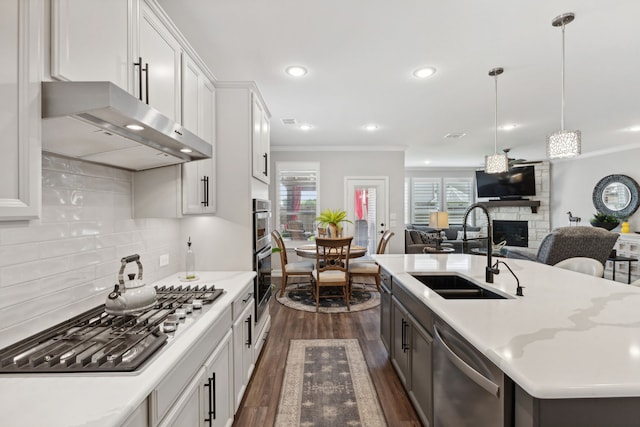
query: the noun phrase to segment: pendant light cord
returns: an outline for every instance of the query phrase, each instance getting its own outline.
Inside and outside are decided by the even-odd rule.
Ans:
[[[495,81],[495,119],[494,148],[494,154],[497,154],[497,145],[498,123],[498,74],[496,73],[494,77]]]
[[[562,56],[561,79],[561,130],[563,133],[565,128],[564,123],[565,94],[565,23],[563,22],[561,26],[562,32]]]

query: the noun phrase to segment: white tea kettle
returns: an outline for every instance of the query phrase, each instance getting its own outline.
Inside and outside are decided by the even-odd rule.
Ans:
[[[134,254],[121,259],[121,265],[118,276],[118,282],[114,287],[113,291],[109,294],[105,302],[105,309],[106,313],[114,315],[130,315],[153,307],[156,303],[156,292],[155,288],[145,285],[142,280],[143,272],[143,268],[138,254]],[[124,271],[127,264],[135,261],[138,266],[138,278],[135,280],[135,274],[129,274],[129,281],[125,282],[123,276]]]

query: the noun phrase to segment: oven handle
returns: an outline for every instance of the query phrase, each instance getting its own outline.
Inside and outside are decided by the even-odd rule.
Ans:
[[[436,340],[442,345],[449,360],[466,376],[488,392],[498,397],[500,396],[500,386],[491,381],[466,363],[448,346],[442,338],[438,328],[437,323],[433,325]]]

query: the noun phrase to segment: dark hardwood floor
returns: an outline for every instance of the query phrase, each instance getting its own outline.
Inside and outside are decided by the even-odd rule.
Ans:
[[[290,339],[323,339],[358,338],[375,388],[389,427],[421,426],[420,422],[395,372],[388,359],[387,353],[379,337],[379,307],[358,312],[333,314],[305,312],[286,307],[271,298],[271,309],[272,323],[267,343],[256,365],[255,371],[239,408],[233,425],[238,427],[255,426],[274,426]]]

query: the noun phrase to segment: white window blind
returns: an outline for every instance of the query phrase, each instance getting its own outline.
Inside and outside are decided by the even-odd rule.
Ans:
[[[449,214],[449,224],[462,224],[465,211],[474,202],[474,183],[472,178],[444,178],[445,200],[445,209]]]
[[[438,210],[440,205],[440,196],[441,180],[436,178],[413,178],[411,188],[411,223],[418,224],[428,224],[429,220],[430,212]]]
[[[277,206],[277,215],[275,227],[286,237],[294,239],[306,239],[306,235],[313,234],[315,219],[317,215],[318,173],[317,168],[301,168],[296,165],[280,164],[278,168],[278,180],[279,186]]]

